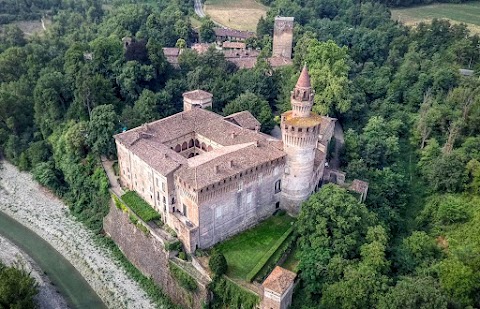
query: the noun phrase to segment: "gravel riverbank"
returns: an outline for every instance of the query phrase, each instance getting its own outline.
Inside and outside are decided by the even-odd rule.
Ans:
[[[111,254],[108,250],[97,245],[93,240],[93,233],[87,229],[70,215],[66,205],[54,195],[36,183],[28,173],[19,172],[15,167],[7,162],[3,161],[3,167],[0,171],[0,210],[32,230],[50,244],[68,260],[82,275],[109,308],[151,308],[155,307],[141,287],[129,277],[118,262],[114,260]]]

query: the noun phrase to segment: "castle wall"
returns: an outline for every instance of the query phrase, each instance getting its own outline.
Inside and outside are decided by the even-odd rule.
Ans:
[[[104,229],[108,235],[112,238],[128,259],[133,264],[145,275],[151,277],[174,302],[181,305],[185,308],[191,308],[200,309],[204,303],[208,303],[208,290],[201,282],[197,281],[198,288],[196,292],[187,291],[178,284],[175,278],[173,278],[169,270],[169,253],[165,250],[163,245],[155,237],[147,236],[132,224],[131,224],[127,214],[116,208],[115,206],[111,206],[109,214],[104,218]]]
[[[173,210],[172,199],[175,195],[173,180],[173,173],[167,175],[163,175],[159,173],[152,168],[145,162],[137,156],[133,154],[121,144],[117,142],[117,148],[120,176],[122,185],[130,190],[134,190],[140,196],[156,210],[160,213],[164,222],[168,219],[169,212]]]
[[[210,198],[200,202],[198,207],[200,227],[198,243],[199,248],[208,248],[219,242],[256,224],[271,215],[275,210],[280,199],[280,191],[275,188],[277,182],[280,181],[283,175],[283,160],[276,165],[272,165],[259,172],[245,176],[212,194]]]

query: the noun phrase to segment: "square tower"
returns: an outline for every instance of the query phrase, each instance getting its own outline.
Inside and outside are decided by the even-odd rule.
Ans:
[[[293,35],[293,31],[294,17],[283,17],[277,16],[275,18],[274,29],[273,46],[273,50],[272,57],[281,57],[291,59],[292,57]]]
[[[183,94],[184,111],[188,111],[194,108],[204,108],[202,109],[208,108],[206,107],[212,108],[212,100],[213,96],[211,93],[201,90],[196,90],[184,93]]]

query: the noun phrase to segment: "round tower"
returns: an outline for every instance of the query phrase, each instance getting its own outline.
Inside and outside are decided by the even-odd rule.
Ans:
[[[282,186],[282,207],[292,214],[296,214],[299,212],[301,203],[307,199],[310,195],[313,182],[315,150],[320,130],[321,117],[311,111],[313,105],[314,95],[314,91],[311,86],[310,79],[307,68],[305,65],[294,89],[291,93],[291,100],[292,110],[282,114],[281,121],[282,139],[287,158],[284,176]]]

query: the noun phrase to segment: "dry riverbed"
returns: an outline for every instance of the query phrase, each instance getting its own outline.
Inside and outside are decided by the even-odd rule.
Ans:
[[[4,212],[19,222],[32,230],[50,244],[68,260],[81,274],[109,308],[151,308],[155,307],[146,294],[138,284],[128,276],[119,263],[114,259],[109,251],[93,242],[93,233],[87,229],[70,215],[66,205],[52,194],[37,184],[28,173],[22,173],[9,163],[4,162],[3,167],[0,171],[0,210]]]

